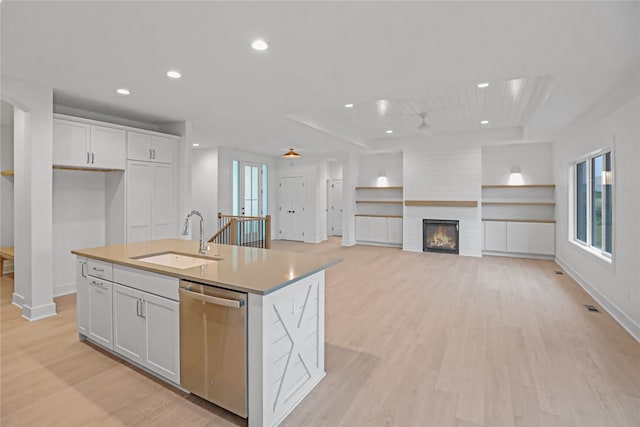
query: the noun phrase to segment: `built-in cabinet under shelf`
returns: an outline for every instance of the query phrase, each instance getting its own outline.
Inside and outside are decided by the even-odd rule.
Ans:
[[[391,246],[401,246],[403,229],[402,221],[403,187],[399,186],[377,187],[359,186],[355,188],[357,196],[356,200],[357,212],[355,216],[356,228],[356,242],[363,244]]]
[[[482,185],[482,212],[484,232],[483,253],[490,255],[501,255],[525,257],[552,257],[555,253],[555,184],[530,184],[528,185]]]

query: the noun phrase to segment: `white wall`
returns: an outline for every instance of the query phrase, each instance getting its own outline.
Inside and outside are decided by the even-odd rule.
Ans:
[[[218,207],[218,148],[198,148],[192,150],[191,157],[191,176],[192,182],[191,187],[192,195],[191,197],[193,209],[200,211],[204,215],[205,233],[205,238],[209,239],[218,229],[217,221]],[[192,238],[197,240],[199,235],[199,221],[193,221],[192,226]],[[180,220],[180,227],[184,223]],[[230,211],[223,213],[230,214]]]
[[[403,186],[403,155],[400,151],[399,153],[385,153],[361,155],[359,159],[358,176],[358,186]],[[386,183],[382,180],[378,180],[381,173],[386,177]]]
[[[403,196],[405,200],[440,200],[479,201],[481,196],[481,147],[480,143],[461,141],[433,142],[425,145],[423,141],[405,146],[403,156]],[[481,256],[482,227],[480,213],[480,208],[468,207],[463,208],[451,207],[404,207],[403,218],[403,249],[409,251],[422,251],[422,219],[437,219],[460,220],[460,255],[473,256]]]
[[[14,244],[14,177],[0,177],[0,247],[12,247]],[[1,109],[0,154],[0,170],[9,170],[14,168],[13,161],[13,107],[5,102],[1,102]],[[9,272],[13,271],[13,266],[12,262],[6,261],[4,271]]]
[[[520,144],[514,144],[486,146],[482,148],[482,185],[508,185],[512,166],[520,166],[523,184],[550,184],[554,183],[553,162],[553,143],[548,143]]]
[[[66,293],[75,292],[75,256],[70,253],[71,250],[105,245],[105,191],[106,173],[81,171],[53,170],[53,240],[55,247],[53,254],[53,271],[54,295],[58,296]]]
[[[559,264],[629,331],[640,341],[640,227],[638,222],[640,207],[640,176],[637,171],[640,160],[640,131],[638,125],[640,114],[640,100],[637,94],[600,119],[596,120],[573,135],[555,144],[554,165],[556,180],[557,217],[556,258]],[[610,264],[587,252],[569,241],[569,174],[574,161],[596,149],[614,147],[614,218],[613,263]]]

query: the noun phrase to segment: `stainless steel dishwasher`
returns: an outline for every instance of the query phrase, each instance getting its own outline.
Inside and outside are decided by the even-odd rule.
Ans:
[[[247,294],[182,280],[180,284],[180,351],[181,385],[187,390],[236,414],[247,418]]]

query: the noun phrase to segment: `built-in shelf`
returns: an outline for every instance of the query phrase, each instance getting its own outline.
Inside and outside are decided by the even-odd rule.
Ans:
[[[356,203],[360,203],[379,204],[402,204],[402,200],[356,200]]]
[[[356,217],[369,217],[388,218],[403,218],[403,216],[401,215],[393,215],[375,214],[355,214]]]
[[[451,207],[478,207],[478,201],[459,201],[451,200],[447,201],[435,200],[405,200],[404,205],[407,206],[428,206]]]
[[[354,188],[357,190],[401,190],[404,188],[401,186],[395,186],[379,187],[363,186],[359,186]]]
[[[557,222],[555,220],[545,219],[502,219],[486,218],[482,218],[482,221],[488,221],[509,222],[513,222],[534,223],[553,223]]]
[[[555,202],[549,202],[527,201],[515,201],[511,202],[507,201],[482,201],[482,205],[510,205],[533,206],[555,206]]]
[[[533,184],[531,185],[482,185],[482,188],[555,188],[555,184]]]
[[[0,172],[0,175],[5,176],[14,176],[14,170],[4,170]]]
[[[89,172],[123,172],[123,170],[121,169],[106,169],[86,168],[80,167],[64,166],[60,166],[54,165],[51,169],[62,170],[84,171]]]

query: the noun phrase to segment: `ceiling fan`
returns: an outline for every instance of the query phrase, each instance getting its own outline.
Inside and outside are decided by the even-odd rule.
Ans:
[[[432,135],[432,131],[429,125],[426,121],[426,119],[427,113],[423,111],[419,115],[423,121],[419,124],[418,128],[423,134],[428,136]]]

